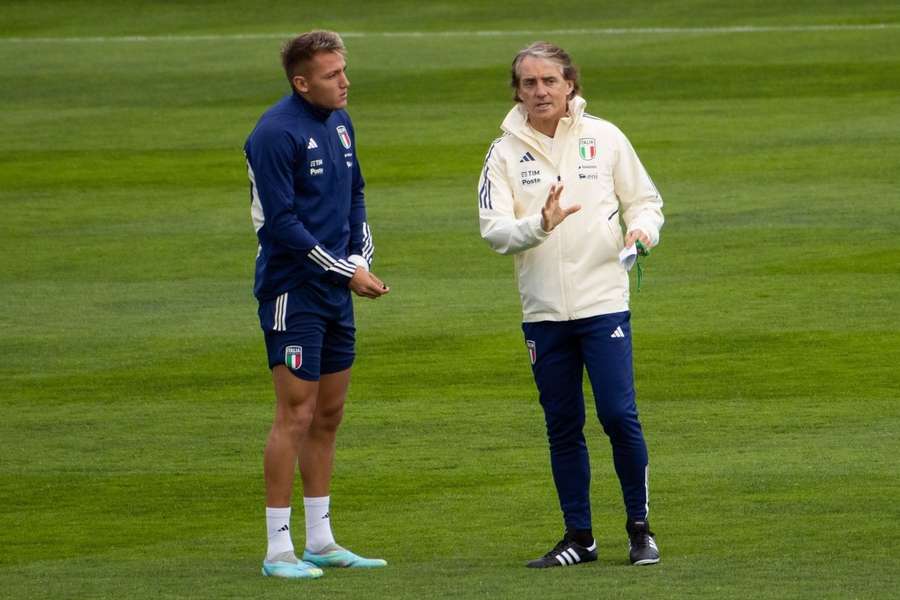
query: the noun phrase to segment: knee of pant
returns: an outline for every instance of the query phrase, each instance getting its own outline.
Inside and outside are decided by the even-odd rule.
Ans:
[[[624,407],[620,406],[604,410],[598,410],[598,417],[605,431],[609,434],[631,428],[635,426],[640,427],[636,410],[630,407]]]
[[[576,439],[583,435],[583,429],[585,421],[584,414],[564,414],[546,415],[547,433],[551,444]]]

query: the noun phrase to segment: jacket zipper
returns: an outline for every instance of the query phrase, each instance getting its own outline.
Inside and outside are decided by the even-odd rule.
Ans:
[[[563,309],[567,320],[571,321],[573,318],[568,299],[569,295],[568,284],[567,267],[565,263],[565,244],[566,240],[563,229],[560,229],[558,233],[559,238],[558,251],[558,259]],[[561,183],[562,162],[557,167],[557,183]]]

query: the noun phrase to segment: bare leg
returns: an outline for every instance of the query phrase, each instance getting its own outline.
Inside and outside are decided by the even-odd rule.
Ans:
[[[342,419],[344,405],[350,381],[350,368],[340,372],[323,375],[319,383],[318,396],[313,417],[306,436],[302,439],[299,456],[301,476],[303,483],[304,495],[308,497],[321,497],[328,496],[333,468],[336,433]]]
[[[316,408],[316,400],[320,386],[319,382],[307,381],[294,376],[284,365],[278,365],[272,371],[276,397],[276,407],[274,421],[268,437],[264,458],[264,469],[266,485],[266,502],[269,507],[288,507],[291,503],[291,496],[298,458],[305,438],[309,435],[310,427]]]

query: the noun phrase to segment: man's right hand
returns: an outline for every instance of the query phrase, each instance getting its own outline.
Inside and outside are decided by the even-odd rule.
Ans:
[[[544,206],[541,210],[542,217],[541,222],[541,228],[548,233],[551,231],[570,215],[581,209],[580,205],[576,204],[564,209],[559,206],[559,199],[564,187],[561,183],[552,186]]]
[[[391,290],[384,283],[373,274],[361,266],[357,266],[356,270],[349,283],[350,289],[359,296],[375,299],[387,293]]]

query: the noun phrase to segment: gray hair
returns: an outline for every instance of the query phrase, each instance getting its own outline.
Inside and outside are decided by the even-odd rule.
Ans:
[[[514,98],[515,102],[521,102],[518,93],[520,78],[518,71],[522,60],[527,57],[531,57],[548,60],[554,62],[560,66],[565,80],[572,82],[573,88],[567,99],[571,99],[581,91],[578,69],[572,62],[568,53],[560,47],[548,42],[537,41],[518,52],[512,63],[511,74],[511,86],[514,91]]]

